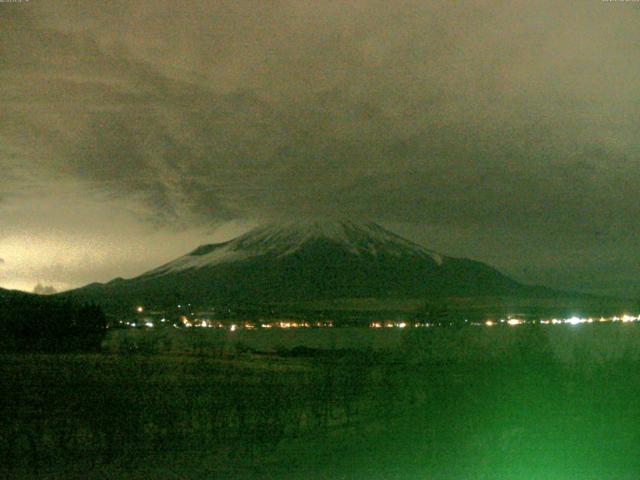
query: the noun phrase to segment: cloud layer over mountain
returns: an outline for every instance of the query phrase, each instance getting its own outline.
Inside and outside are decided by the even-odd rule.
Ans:
[[[640,107],[637,85],[640,77],[639,5],[625,2],[489,1],[444,2],[316,1],[171,2],[163,0],[96,2],[59,1],[0,4],[0,60],[2,120],[0,127],[0,216],[15,219],[0,232],[0,254],[9,264],[8,238],[53,238],[61,232],[76,231],[77,216],[99,216],[114,231],[106,242],[98,227],[93,239],[110,250],[133,235],[162,231],[172,243],[171,257],[180,249],[185,233],[236,219],[330,214],[380,221],[439,251],[486,260],[525,280],[561,282],[563,286],[630,293],[628,285],[640,266],[637,242],[640,208],[634,188],[640,179],[636,128]],[[106,260],[97,266],[99,278],[128,262],[126,254],[117,265]],[[70,251],[84,240],[74,233],[66,235]],[[68,261],[69,283],[82,281]]]

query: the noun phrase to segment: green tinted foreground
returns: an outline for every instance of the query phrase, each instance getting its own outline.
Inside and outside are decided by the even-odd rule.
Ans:
[[[423,354],[446,334],[414,333],[393,350],[379,351],[369,349],[297,350],[281,347],[278,355],[262,355],[245,352],[202,354],[3,355],[0,370],[4,392],[0,399],[0,478],[130,479],[139,478],[411,479],[635,479],[639,471],[640,395],[640,364],[631,354],[613,359],[583,354],[580,362],[560,362],[550,350],[546,332],[522,329],[501,353],[486,352],[489,362],[475,356],[440,361]],[[474,333],[451,332],[459,339]]]

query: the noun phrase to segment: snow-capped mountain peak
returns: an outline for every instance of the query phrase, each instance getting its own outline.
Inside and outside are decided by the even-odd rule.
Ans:
[[[371,257],[382,255],[429,258],[439,265],[443,262],[444,257],[417,244],[398,236],[374,223],[361,224],[348,221],[323,221],[311,220],[305,221],[275,223],[259,226],[236,238],[223,243],[203,245],[186,255],[145,274],[144,276],[155,276],[189,270],[213,267],[222,264],[246,260],[251,258],[264,256],[281,257],[294,254],[313,242],[323,242],[343,249],[354,255],[365,255]]]
[[[264,225],[226,242],[200,246],[186,255],[135,278],[79,289],[76,295],[121,305],[125,304],[174,305],[185,301],[201,305],[247,304],[357,298],[366,299],[396,298],[401,299],[510,295],[523,293],[525,287],[481,262],[440,255],[393,233],[374,223],[356,223],[348,221],[297,221]]]

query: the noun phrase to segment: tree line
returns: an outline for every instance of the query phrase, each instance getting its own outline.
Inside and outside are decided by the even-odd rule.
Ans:
[[[0,298],[0,351],[9,352],[36,352],[49,353],[83,351],[98,351],[106,335],[107,321],[104,313],[100,307],[89,304],[79,304],[67,299],[54,299],[28,295]]]

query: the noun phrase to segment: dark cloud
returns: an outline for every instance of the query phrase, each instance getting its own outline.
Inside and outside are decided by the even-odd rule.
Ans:
[[[180,2],[152,0],[136,2],[32,2],[1,11],[8,15],[0,30],[3,88],[0,98],[12,121],[0,123],[1,156],[6,176],[0,179],[0,201],[47,189],[48,185],[81,185],[87,197],[127,202],[140,218],[169,228],[215,224],[237,218],[339,214],[396,224],[414,238],[437,244],[446,252],[478,257],[526,277],[551,278],[552,264],[568,278],[574,255],[593,259],[585,271],[631,272],[624,259],[637,257],[638,207],[633,188],[640,179],[636,125],[640,112],[636,85],[640,77],[638,6],[621,3],[495,2],[354,1]],[[602,259],[613,248],[621,254]],[[526,260],[536,266],[524,272]]]

